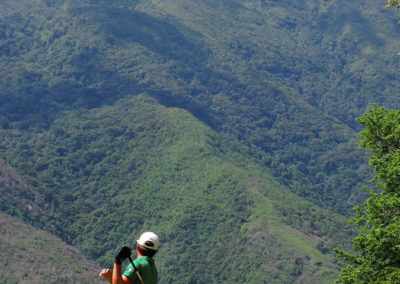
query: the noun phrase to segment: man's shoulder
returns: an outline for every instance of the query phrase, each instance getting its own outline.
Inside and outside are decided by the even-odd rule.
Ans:
[[[145,283],[157,283],[158,276],[158,272],[153,259],[149,257],[144,256],[139,258],[134,261],[134,263],[140,275],[142,276]]]
[[[145,266],[150,265],[154,265],[154,260],[152,258],[145,256],[135,259],[134,263],[136,266],[145,265]]]

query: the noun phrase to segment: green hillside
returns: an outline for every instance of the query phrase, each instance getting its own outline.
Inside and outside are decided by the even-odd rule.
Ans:
[[[99,283],[99,266],[87,260],[79,251],[57,239],[46,232],[38,230],[21,222],[21,221],[3,213],[0,213],[0,247],[1,251],[0,258],[0,283],[14,284],[31,283]]]
[[[140,95],[118,101],[115,105],[83,111],[71,111],[58,118],[48,130],[33,135],[11,130],[3,130],[1,144],[6,147],[7,159],[13,158],[13,166],[24,173],[28,182],[37,186],[51,207],[52,219],[46,222],[52,224],[57,235],[62,236],[88,256],[109,267],[119,245],[125,243],[134,244],[134,238],[144,230],[153,230],[160,235],[163,245],[157,259],[161,272],[161,283],[183,283],[216,281],[226,283],[259,283],[267,278],[278,283],[307,281],[315,283],[334,278],[338,269],[330,249],[339,244],[345,246],[349,230],[344,219],[302,200],[280,185],[258,164],[249,157],[240,153],[241,147],[223,137],[181,109],[163,107],[148,96]],[[258,269],[249,275],[246,266]],[[7,141],[19,141],[17,145],[7,143]]]
[[[117,0],[113,1],[99,0],[2,0],[0,4],[0,158],[0,210],[56,235],[102,265],[110,265],[119,245],[130,243],[144,230],[154,230],[162,236],[163,247],[156,259],[161,269],[161,283],[231,282],[248,283],[331,283],[339,270],[331,255],[332,246],[347,246],[351,233],[340,215],[348,215],[353,206],[365,198],[365,193],[359,188],[371,178],[366,155],[357,146],[358,125],[353,121],[372,103],[398,108],[400,104],[397,69],[399,62],[397,51],[400,44],[396,15],[376,1],[351,2],[340,0],[297,0],[288,2],[268,0]]]
[[[176,1],[125,1],[75,0],[45,1],[1,1],[0,28],[0,123],[3,127],[35,130],[48,127],[61,111],[78,108],[90,108],[113,102],[127,94],[144,92],[156,98],[164,105],[184,108],[216,130],[226,133],[248,145],[282,183],[290,187],[292,191],[322,206],[344,213],[362,198],[358,189],[370,176],[363,152],[357,149],[355,138],[359,129],[354,119],[365,111],[367,105],[374,102],[393,107],[399,106],[396,70],[399,58],[396,54],[399,43],[395,15],[375,1],[353,2],[334,0],[329,1],[297,0],[289,3],[264,0]]]

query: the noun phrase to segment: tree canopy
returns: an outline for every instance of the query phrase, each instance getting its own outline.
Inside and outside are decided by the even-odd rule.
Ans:
[[[392,6],[398,8],[396,9],[400,9],[400,1],[398,0],[388,0],[388,5],[387,3],[386,8],[390,7]]]
[[[371,196],[363,206],[355,207],[357,214],[351,221],[360,226],[359,235],[354,238],[353,243],[354,254],[337,249],[338,256],[351,263],[343,268],[336,282],[343,283],[399,283],[400,277],[400,192],[400,110],[388,110],[383,107],[374,106],[363,116],[357,120],[366,127],[360,134],[361,138],[360,146],[371,151],[370,165],[375,169],[375,175],[372,181],[376,183],[377,190],[370,192]]]

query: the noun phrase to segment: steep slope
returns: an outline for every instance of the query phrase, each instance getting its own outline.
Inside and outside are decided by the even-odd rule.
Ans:
[[[133,245],[136,237],[144,230],[153,230],[161,236],[162,248],[157,256],[161,283],[222,282],[259,283],[263,281],[278,283],[329,283],[335,278],[338,268],[329,248],[338,245],[345,246],[350,232],[344,219],[330,212],[319,208],[297,197],[286,188],[279,185],[263,167],[244,152],[246,148],[235,142],[223,137],[182,109],[164,107],[147,95],[139,95],[125,98],[110,106],[66,112],[59,116],[48,129],[37,133],[2,129],[0,138],[6,158],[31,183],[35,182],[39,191],[46,192],[54,210],[57,233],[80,249],[84,254],[109,267],[117,250],[122,243]]]
[[[53,1],[8,1],[1,1],[0,38],[0,125],[4,128],[38,131],[49,126],[59,113],[70,109],[95,107],[113,102],[127,94],[144,92],[156,98],[164,105],[184,108],[215,129],[239,139],[251,148],[254,156],[264,161],[265,167],[273,169],[274,175],[295,192],[322,206],[344,213],[363,197],[357,189],[369,176],[364,155],[356,146],[357,125],[353,119],[363,112],[368,104],[375,102],[393,107],[399,106],[396,50],[399,43],[395,17],[389,10],[383,11],[380,4],[371,0],[361,3],[338,0],[323,1],[301,0],[286,2],[250,0],[246,1],[227,0],[215,1],[125,1],[77,0]]]
[[[98,283],[99,266],[87,260],[79,251],[47,233],[34,228],[21,222],[21,221],[6,214],[0,212],[0,248],[2,253],[0,255],[0,283],[7,283]]]
[[[142,3],[135,8],[153,15],[167,14],[173,16],[190,28],[201,33],[211,52],[206,65],[217,72],[207,78],[207,87],[196,98],[207,102],[211,109],[224,117],[221,124],[224,131],[232,134],[272,155],[265,158],[266,164],[275,169],[280,180],[302,195],[342,212],[358,198],[356,188],[360,186],[359,182],[368,179],[363,153],[355,149],[358,126],[353,119],[365,111],[367,105],[375,102],[393,107],[399,106],[398,94],[399,88],[396,66],[399,59],[396,54],[399,30],[391,11],[386,11],[375,1],[356,3],[345,1],[218,1],[213,4],[209,1],[164,1],[154,5]]]
[[[13,216],[17,216],[22,219],[30,223],[47,230],[47,231],[54,232],[54,228],[52,226],[52,210],[51,205],[47,203],[46,195],[37,190],[38,189],[31,185],[20,175],[1,158],[0,159],[0,210]]]

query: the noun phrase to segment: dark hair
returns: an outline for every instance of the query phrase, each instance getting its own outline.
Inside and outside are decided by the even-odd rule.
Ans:
[[[146,248],[138,244],[137,245],[137,249],[142,256],[144,256],[153,257],[157,252],[157,250],[154,250]]]

